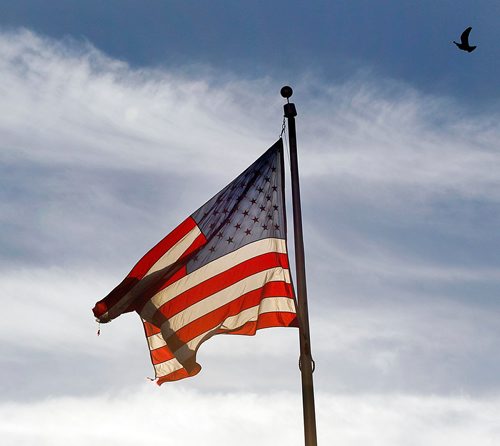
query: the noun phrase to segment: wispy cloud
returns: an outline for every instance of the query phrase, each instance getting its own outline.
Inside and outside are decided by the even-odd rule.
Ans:
[[[43,164],[71,165],[116,168],[131,170],[157,170],[160,166],[163,172],[216,170],[223,160],[230,163],[242,158],[255,139],[256,128],[266,122],[263,118],[271,112],[263,108],[262,94],[256,93],[257,100],[248,101],[254,94],[250,84],[227,81],[221,89],[199,75],[194,79],[186,75],[178,75],[152,70],[133,70],[124,63],[108,58],[90,45],[84,46],[48,40],[26,31],[12,34],[2,34],[0,45],[0,68],[4,74],[1,88],[3,115],[0,129],[3,134],[2,154],[4,160],[28,159]],[[277,134],[280,126],[278,121],[272,133]]]
[[[26,393],[65,395],[100,392],[115,383],[117,389],[151,372],[139,321],[132,315],[107,327],[98,343],[90,308],[123,277],[135,261],[168,231],[246,167],[277,138],[281,125],[280,81],[274,79],[246,80],[212,70],[201,71],[131,69],[127,64],[108,57],[89,44],[51,40],[26,31],[0,34],[0,87],[1,237],[0,289],[5,302],[0,327],[4,371],[20,386],[35,375]],[[295,86],[298,109],[299,142],[313,337],[317,350],[317,385],[325,391],[371,392],[375,390],[441,394],[497,392],[499,387],[495,349],[500,335],[495,324],[499,278],[499,172],[500,163],[498,115],[486,113],[470,118],[450,99],[428,96],[390,80],[372,80],[364,74],[337,87],[323,84],[319,95],[310,78]],[[295,333],[291,331],[238,340],[238,354],[231,353],[237,340],[221,338],[203,347],[204,369],[193,386],[235,390],[243,373],[252,371],[249,387],[263,391],[293,387],[295,378],[272,374],[271,384],[263,384],[266,372],[249,359],[253,353],[280,371],[297,365]],[[434,410],[436,400],[441,414],[451,413],[462,399],[418,400],[418,410]],[[489,420],[480,418],[477,425],[456,429],[467,439],[474,432],[486,438]],[[402,403],[401,424],[412,418],[411,399],[387,402],[397,413]],[[93,404],[104,407],[112,401],[97,399],[67,400],[83,411]],[[3,406],[31,417],[49,406]],[[81,364],[87,379],[75,383],[73,364]],[[16,399],[16,386],[4,385],[5,398]],[[354,431],[342,433],[346,444],[358,444]],[[466,414],[482,407],[483,402],[466,402]],[[362,403],[345,401],[350,411],[363,411]],[[394,429],[384,445],[394,443],[400,433]],[[386,403],[379,399],[372,401],[368,413]],[[63,400],[53,400],[55,410],[63,411]],[[437,444],[438,433],[425,444]],[[127,371],[120,374],[125,354]],[[415,428],[417,439],[425,435]]]
[[[344,181],[348,184],[359,183],[358,190],[375,186],[385,190],[397,187],[404,193],[411,189],[420,196],[455,194],[466,197],[493,198],[498,201],[498,195],[492,190],[498,183],[497,171],[500,161],[500,155],[497,144],[500,133],[497,116],[489,114],[472,116],[460,108],[460,104],[449,99],[422,95],[407,86],[362,77],[340,86],[327,88],[322,96],[313,102],[307,101],[302,108],[312,107],[314,113],[304,113],[302,131],[307,142],[308,151],[316,156],[308,156],[302,165],[310,175],[327,177],[334,184]]]
[[[49,40],[26,31],[14,33],[3,33],[0,42],[0,67],[3,71],[1,132],[3,136],[2,159],[26,158],[39,163],[72,165],[169,172],[218,172],[221,161],[243,167],[246,161],[246,152],[259,153],[258,144],[268,145],[279,132],[280,97],[274,80],[246,81],[200,68],[197,74],[176,70],[168,71],[131,69],[126,63],[110,59],[92,46]],[[431,194],[454,193],[470,197],[497,197],[500,156],[496,146],[500,132],[498,116],[484,114],[472,117],[460,109],[460,105],[448,99],[421,95],[410,87],[390,81],[371,80],[367,72],[351,81],[338,86],[324,86],[321,95],[309,96],[314,79],[307,78],[296,88],[299,101],[300,141],[303,148],[302,173],[330,181],[357,181],[360,188],[370,186],[411,188]]]

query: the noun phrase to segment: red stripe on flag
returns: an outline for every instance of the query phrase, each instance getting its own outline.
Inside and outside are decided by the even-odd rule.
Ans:
[[[164,384],[162,383],[167,382],[176,381],[185,378],[194,376],[200,372],[202,367],[198,365],[200,364],[196,364],[195,368],[190,372],[189,372],[184,368],[175,371],[167,375],[158,378],[157,383],[159,385]]]
[[[274,252],[260,255],[245,261],[223,272],[209,278],[203,282],[185,291],[160,307],[159,310],[165,317],[169,318],[211,295],[226,288],[231,285],[252,275],[271,268],[280,266],[288,270],[288,264],[287,255]]]
[[[172,335],[166,341],[171,351],[177,351],[185,344],[204,333],[215,328],[227,319],[228,317],[235,316],[243,311],[256,306],[267,297],[284,297],[293,298],[291,294],[286,294],[292,292],[290,284],[283,282],[268,282],[262,288],[248,292],[217,309],[191,322],[178,330]],[[163,359],[152,363],[155,364],[166,361]],[[220,333],[225,333],[229,330],[221,330]],[[288,326],[285,320],[284,326]]]
[[[172,275],[160,282],[137,298],[131,306],[129,311],[134,310],[140,313],[145,304],[156,294],[173,283],[186,276],[187,272],[186,266],[181,264],[184,259],[206,243],[206,237],[201,233],[193,242],[177,262],[181,265],[178,270],[172,273]]]
[[[184,253],[180,258],[179,261],[181,261],[191,254],[196,250],[206,244],[207,240],[203,233],[200,233],[190,246]]]
[[[169,360],[174,358],[174,356],[171,352],[169,348],[166,346],[165,346],[152,350],[151,351],[151,359],[153,364],[155,365]]]
[[[225,305],[191,322],[175,332],[176,333],[166,340],[169,347],[176,351],[188,342],[202,334],[218,326],[229,317],[239,314],[243,311],[256,306],[265,298],[272,297],[286,297],[293,299],[293,293],[291,285],[285,282],[279,281],[267,282],[263,287],[244,294]],[[158,364],[174,357],[169,351],[170,356],[165,356],[165,353],[154,353],[163,348],[163,347],[151,351],[153,364]],[[276,326],[289,326],[288,319],[280,321],[276,320]],[[232,330],[226,330],[222,329],[217,333],[235,333],[243,327]],[[258,316],[259,320],[263,315],[272,313],[264,313]],[[268,326],[263,322],[263,328]],[[294,318],[296,313],[291,313]],[[254,335],[257,325],[253,330]]]
[[[160,283],[139,295],[130,305],[127,311],[135,310],[139,314],[148,301],[163,288],[175,282],[180,279],[186,275],[186,267],[185,265],[181,267],[163,282]]]
[[[251,291],[237,298],[225,305],[191,322],[180,329],[176,333],[176,338],[185,343],[210,330],[216,327],[227,318],[238,314],[245,310],[256,306],[260,303],[262,299],[269,297],[284,297],[293,298],[292,289],[289,283],[281,282],[268,282],[262,287]]]
[[[220,331],[219,334],[255,335],[257,330],[267,328],[283,326],[284,327],[297,327],[298,325],[296,314],[287,312],[273,312],[269,313],[260,314],[258,321],[250,321],[238,329],[230,331]],[[164,383],[178,380],[196,375],[202,369],[197,363],[196,367],[190,372],[183,368],[158,378],[157,382],[158,386]]]
[[[143,323],[146,336],[147,337],[157,334],[161,332],[160,328],[148,322],[143,320]]]
[[[150,268],[170,249],[188,233],[194,228],[196,227],[196,222],[190,217],[186,219],[145,254],[134,267],[128,275],[128,276],[135,277],[139,279],[143,278]]]
[[[257,321],[250,321],[240,328],[232,331],[226,331],[222,330],[217,334],[255,335],[257,330],[266,328],[277,327],[298,327],[298,321],[295,313],[285,312],[272,312],[268,313],[262,313]]]
[[[186,220],[179,225],[141,258],[122,282],[103,299],[96,304],[93,310],[95,316],[98,318],[119,302],[121,298],[127,294],[144,276],[151,267],[171,248],[196,226],[196,222],[190,216]],[[134,310],[134,306],[132,303],[125,312]]]

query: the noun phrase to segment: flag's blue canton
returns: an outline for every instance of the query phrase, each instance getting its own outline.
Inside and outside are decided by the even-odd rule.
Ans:
[[[210,262],[247,244],[265,238],[286,238],[283,188],[284,184],[282,164],[283,160],[283,147],[281,139],[253,164],[225,188],[194,213],[190,216],[197,222],[200,229],[208,240],[206,244],[192,256],[187,265],[187,273],[191,272]]]

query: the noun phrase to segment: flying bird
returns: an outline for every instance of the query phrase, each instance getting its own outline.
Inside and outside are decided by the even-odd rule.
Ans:
[[[476,46],[470,46],[469,43],[469,36],[470,32],[472,29],[472,27],[467,27],[469,28],[465,29],[461,35],[461,43],[459,43],[455,41],[452,42],[455,43],[459,49],[469,52],[469,53],[476,49]]]

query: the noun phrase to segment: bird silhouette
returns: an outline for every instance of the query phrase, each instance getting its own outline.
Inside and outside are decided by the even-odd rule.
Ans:
[[[461,43],[459,43],[455,41],[452,42],[455,43],[459,49],[469,52],[469,53],[476,49],[476,46],[470,46],[469,43],[469,36],[470,32],[472,29],[472,27],[467,27],[469,28],[465,29],[461,35]]]

